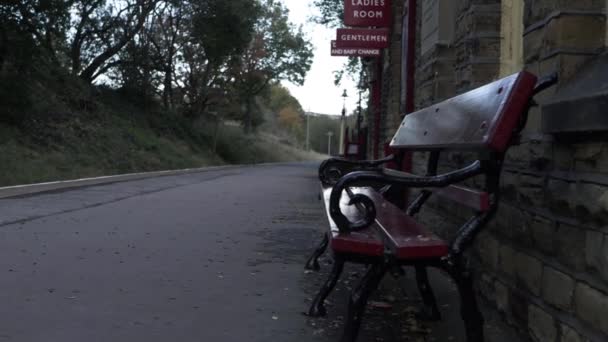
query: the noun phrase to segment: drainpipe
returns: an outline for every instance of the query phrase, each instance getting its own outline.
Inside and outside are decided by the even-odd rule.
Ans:
[[[415,71],[416,44],[417,0],[406,0],[408,5],[408,9],[406,21],[404,19],[404,24],[407,22],[407,50],[405,54],[406,72],[406,80],[405,89],[406,93],[405,112],[406,115],[413,112],[415,108],[414,105]]]

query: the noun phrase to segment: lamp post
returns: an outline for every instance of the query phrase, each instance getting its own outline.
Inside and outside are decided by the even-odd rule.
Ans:
[[[309,107],[308,112],[305,113],[306,119],[306,151],[309,151],[310,149],[310,109]]]
[[[357,136],[359,139],[361,134],[362,114],[362,94],[363,90],[362,85],[363,82],[361,82],[358,89],[359,93],[359,96],[357,110],[357,127],[356,125],[357,132]]]
[[[343,108],[341,118],[340,134],[339,149],[339,153],[342,155],[346,154],[345,153],[344,148],[345,148],[344,144],[345,132],[346,128],[345,124],[346,116],[346,100],[348,96],[347,91],[345,88],[342,95],[343,99]]]

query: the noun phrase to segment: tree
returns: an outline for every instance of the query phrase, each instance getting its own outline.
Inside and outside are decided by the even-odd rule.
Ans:
[[[229,61],[234,59],[246,49],[247,44],[251,41],[255,23],[261,10],[258,2],[250,0],[209,0],[205,1],[192,1],[192,8],[191,33],[182,53],[183,62],[177,76],[188,100],[188,113],[190,117],[196,118],[203,114],[205,110],[214,97],[225,96],[225,90],[231,87],[232,81],[227,71]]]
[[[150,55],[151,69],[162,74],[162,100],[163,104],[166,109],[172,109],[175,103],[174,94],[174,81],[176,72],[175,67],[180,61],[178,57],[180,53],[183,49],[190,31],[187,23],[191,16],[187,14],[192,7],[187,1],[167,1],[154,12],[148,28],[144,29],[141,41],[150,43],[146,46],[150,51]]]
[[[79,75],[86,82],[90,83],[113,67],[121,63],[115,56],[141,31],[149,15],[161,0],[77,0],[72,8],[74,19],[72,24],[74,32],[70,42],[70,57],[72,73]]]
[[[344,0],[315,0],[314,5],[319,9],[320,15],[313,18],[315,22],[324,25],[331,27],[338,27],[343,25],[344,13]]]
[[[60,52],[64,49],[65,41],[70,25],[70,9],[74,1],[60,0],[32,0],[28,1],[14,0],[4,0],[0,5],[0,14],[2,18],[2,25],[1,29],[6,38],[6,30],[11,26],[17,26],[17,30],[12,33],[19,33],[23,39],[28,35],[33,39],[32,41],[39,52],[53,61],[58,64],[60,63]]]
[[[300,113],[304,111],[303,110],[301,105],[297,99],[290,93],[290,91],[279,83],[275,84],[272,84],[268,93],[267,100],[268,106],[273,112],[278,113],[283,109],[287,107],[291,107]]]
[[[293,26],[288,20],[288,12],[280,3],[273,0],[263,0],[260,16],[254,26],[253,38],[249,43],[247,49],[239,56],[232,61],[231,65],[232,77],[235,81],[237,91],[245,104],[244,117],[244,129],[247,134],[252,131],[254,98],[267,88],[272,81],[287,80],[297,84],[303,84],[305,77],[311,66],[313,54],[311,44],[307,42],[301,29]]]
[[[301,114],[298,110],[291,106],[287,106],[282,109],[278,114],[278,120],[279,124],[293,133],[302,128],[303,119]]]

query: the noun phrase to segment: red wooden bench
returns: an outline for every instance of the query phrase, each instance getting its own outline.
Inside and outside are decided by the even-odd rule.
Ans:
[[[351,162],[332,158],[321,165],[319,175],[324,187],[323,196],[330,224],[330,230],[307,264],[307,268],[318,268],[317,259],[329,244],[335,261],[332,272],[313,302],[308,313],[312,316],[325,315],[324,303],[340,276],[345,262],[355,262],[369,265],[367,272],[352,292],[342,342],[355,341],[367,301],[387,271],[393,267],[415,266],[417,283],[424,303],[424,312],[428,318],[439,319],[440,315],[427,275],[427,267],[440,268],[455,280],[461,300],[461,310],[468,341],[483,342],[483,318],[478,308],[472,284],[471,270],[466,267],[463,254],[497,210],[499,201],[499,180],[505,153],[516,142],[521,130],[525,125],[529,108],[534,105],[533,96],[556,82],[555,75],[537,82],[536,76],[526,72],[521,72],[409,115],[404,120],[391,143],[391,148],[401,151],[428,151],[429,155],[426,175],[419,176],[379,167],[398,158],[398,154],[378,161]],[[438,196],[472,209],[472,215],[460,228],[453,240],[447,241],[434,234],[431,227],[426,227],[416,221],[415,216],[431,196]],[[440,154],[445,151],[464,151],[476,156],[470,165],[437,175]],[[389,187],[399,189],[420,188],[420,192],[404,212],[385,196]],[[484,185],[480,190],[467,187],[461,184],[475,177],[482,177]]]

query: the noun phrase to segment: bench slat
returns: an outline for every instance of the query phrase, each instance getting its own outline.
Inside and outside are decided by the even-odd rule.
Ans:
[[[537,80],[536,76],[527,72],[520,72],[487,85],[406,116],[391,143],[391,148],[401,148],[413,150],[454,149],[486,149],[503,152],[508,148],[510,140],[524,110],[528,104]]]
[[[448,187],[436,190],[434,194],[451,200],[480,212],[487,212],[490,208],[490,198],[489,193],[461,186],[448,186]]]
[[[411,217],[407,215],[400,209],[391,203],[387,201],[377,192],[372,191],[367,194],[376,204],[377,217],[376,223],[384,234],[391,246],[397,258],[411,260],[417,259],[438,258],[447,255],[449,248],[447,243],[425,227],[418,223]]]
[[[481,212],[489,211],[490,205],[490,196],[488,192],[481,191],[474,189],[458,185],[453,185],[443,188],[431,188],[427,189],[436,195],[460,203],[460,204]],[[384,169],[383,172],[387,174],[412,177],[417,177],[417,175],[405,172],[397,171],[389,169]]]
[[[418,259],[435,258],[445,256],[448,251],[447,243],[408,216],[401,210],[383,198],[381,194],[370,188],[350,188],[354,194],[364,194],[374,201],[376,206],[377,216],[376,222],[366,229],[348,234],[341,234],[329,214],[328,206],[331,189],[324,189],[325,205],[329,220],[332,234],[332,238],[330,243],[333,250],[346,253],[359,253],[374,256],[381,256],[384,252],[384,241],[387,241],[397,257],[401,259]],[[347,206],[349,196],[344,192],[341,201],[341,210],[350,220],[355,221],[360,215],[356,206]]]

